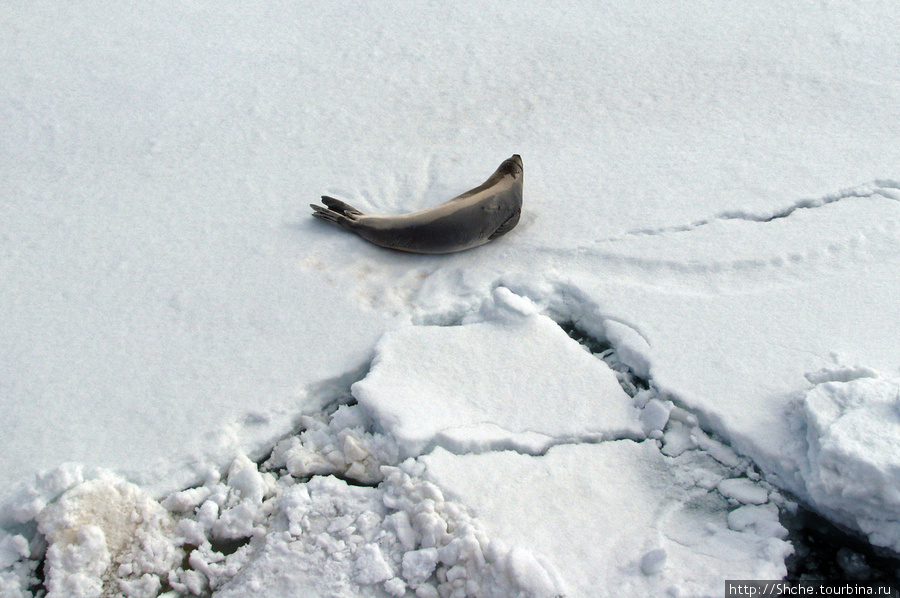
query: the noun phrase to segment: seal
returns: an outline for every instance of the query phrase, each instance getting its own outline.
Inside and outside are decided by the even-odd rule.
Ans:
[[[520,218],[523,188],[523,164],[520,156],[516,154],[503,162],[495,172],[481,185],[439,205],[412,213],[394,216],[365,214],[342,201],[326,196],[322,197],[323,206],[310,204],[314,217],[333,223],[379,246],[400,251],[429,254],[444,254],[468,249],[482,245],[507,233],[515,227]]]

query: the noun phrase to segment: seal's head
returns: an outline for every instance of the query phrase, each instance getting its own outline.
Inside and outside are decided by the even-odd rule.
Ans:
[[[509,175],[517,178],[521,176],[523,172],[523,163],[520,154],[515,154],[503,162],[498,169],[496,173],[503,175]]]

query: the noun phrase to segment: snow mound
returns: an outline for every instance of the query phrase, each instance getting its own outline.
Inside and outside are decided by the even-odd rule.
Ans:
[[[43,557],[47,598],[93,598],[101,596],[124,596],[130,598],[152,598],[169,588],[183,595],[203,595],[229,581],[248,560],[251,540],[265,535],[264,527],[280,493],[272,474],[261,472],[246,456],[240,455],[233,461],[223,481],[216,473],[205,485],[177,492],[158,503],[144,489],[99,469],[94,479],[78,481],[69,470],[46,473],[34,489],[72,485],[57,496],[46,496],[46,502],[35,517],[40,534],[29,544],[23,536],[0,536],[0,594],[4,596],[32,596],[28,588],[36,582],[34,574]]]
[[[70,489],[38,515],[39,529],[49,544],[46,554],[45,568],[48,597],[90,598],[103,595],[154,596],[160,591],[162,578],[181,561],[182,553],[167,536],[175,526],[170,514],[135,485],[116,479],[98,479],[85,482]]]
[[[834,514],[838,520],[864,531],[873,543],[900,551],[900,378],[879,378],[871,369],[857,369],[832,376],[815,375],[810,380],[823,380],[807,392],[795,406],[800,426],[806,428],[806,451],[800,470],[810,501],[818,508]]]
[[[486,300],[479,313],[459,326],[413,326],[386,333],[376,346],[376,356],[370,374],[352,386],[352,393],[389,435],[395,438],[406,456],[417,455],[437,444],[455,452],[479,452],[496,448],[513,448],[537,454],[558,440],[639,436],[642,429],[637,410],[610,368],[570,338],[553,320],[536,312],[536,305],[500,286]]]

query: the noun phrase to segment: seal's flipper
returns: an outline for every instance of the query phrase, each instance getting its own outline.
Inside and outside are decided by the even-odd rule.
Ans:
[[[345,214],[328,208],[313,204],[309,204],[313,211],[313,216],[320,219],[333,223],[346,229],[352,229],[353,219],[358,214],[345,215]]]
[[[517,225],[520,216],[520,212],[516,211],[494,231],[494,233],[489,236],[488,240],[493,240],[505,234],[511,230]]]
[[[341,214],[348,215],[363,215],[363,213],[355,208],[344,202],[328,196],[322,196],[322,203],[326,205],[330,209]]]

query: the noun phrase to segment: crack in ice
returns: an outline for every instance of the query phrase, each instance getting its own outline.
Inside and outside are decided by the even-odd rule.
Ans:
[[[815,199],[802,199],[787,207],[765,215],[752,213],[740,210],[722,212],[711,217],[699,220],[686,224],[665,226],[653,228],[633,229],[620,234],[596,240],[595,244],[615,242],[632,237],[651,236],[672,233],[690,232],[694,230],[720,221],[739,220],[755,223],[766,223],[789,217],[797,211],[804,209],[815,209],[847,199],[862,198],[868,198],[878,196],[895,201],[900,201],[900,183],[890,180],[876,180],[871,184],[847,189]]]

